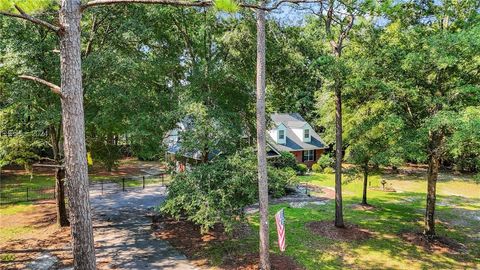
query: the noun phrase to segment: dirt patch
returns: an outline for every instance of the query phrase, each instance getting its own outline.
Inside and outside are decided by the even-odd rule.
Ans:
[[[361,228],[357,225],[353,224],[346,224],[344,228],[339,228],[335,227],[333,221],[314,221],[306,224],[306,226],[312,233],[334,240],[347,242],[352,241],[360,241],[368,239],[374,235],[370,231]]]
[[[417,246],[420,247],[429,252],[436,252],[452,254],[457,254],[466,252],[466,248],[464,244],[459,243],[452,239],[442,236],[428,237],[421,233],[415,232],[405,232],[400,234],[400,237],[404,240]]]
[[[139,161],[135,159],[131,158],[127,158],[121,160],[118,168],[114,169],[110,172],[99,166],[93,166],[89,171],[89,175],[102,176],[116,176],[121,177],[144,175],[146,174],[144,170],[152,168],[156,168],[160,169],[165,170],[165,166],[163,164],[154,162],[149,162]]]
[[[308,185],[307,189],[311,192],[317,193],[317,194],[311,196],[313,196],[318,198],[333,199],[335,198],[335,191],[333,188],[314,186],[316,185]]]
[[[367,211],[374,211],[378,209],[377,207],[369,204],[355,204],[350,207],[354,210]]]
[[[231,234],[227,234],[222,226],[216,226],[207,233],[201,235],[200,227],[186,220],[177,220],[166,218],[156,217],[153,224],[156,236],[168,242],[187,256],[196,266],[200,267],[210,269],[209,259],[205,254],[208,250],[216,245],[221,245],[226,241],[233,239],[240,240],[251,236],[253,232],[248,224],[243,224],[235,227]],[[239,241],[231,249],[227,247],[223,247],[224,254],[220,266],[217,268],[232,270],[249,270],[258,269],[259,260],[257,253],[251,253],[251,249],[248,248],[246,241]],[[273,254],[271,254],[271,259],[272,269],[285,270],[303,269],[290,257]]]
[[[9,258],[2,263],[1,269],[23,269],[28,263],[32,261],[43,253],[48,252],[59,259],[59,265],[72,265],[72,259],[70,247],[70,228],[57,228],[56,221],[56,210],[54,201],[41,201],[34,204],[31,210],[12,215],[8,215],[8,218],[3,218],[0,227],[1,229],[18,228],[24,227],[29,228],[28,232],[15,234],[14,238],[0,244],[0,254],[2,258]]]

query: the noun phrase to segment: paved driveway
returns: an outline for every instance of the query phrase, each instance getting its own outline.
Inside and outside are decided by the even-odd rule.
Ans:
[[[99,269],[127,269],[131,270],[164,269],[177,269],[188,270],[196,268],[189,263],[185,256],[181,254],[166,242],[152,236],[151,219],[145,216],[165,199],[165,188],[158,186],[124,192],[111,193],[102,195],[100,189],[93,186],[90,192],[92,206],[97,262]]]

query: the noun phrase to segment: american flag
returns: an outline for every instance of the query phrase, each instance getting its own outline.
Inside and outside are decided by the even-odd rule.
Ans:
[[[281,252],[285,251],[285,223],[284,210],[283,208],[275,214],[276,226],[277,227],[278,241],[279,247]]]

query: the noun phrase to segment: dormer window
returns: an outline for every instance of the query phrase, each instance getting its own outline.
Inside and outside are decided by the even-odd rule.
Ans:
[[[285,138],[285,130],[279,130],[278,133],[278,138],[279,142],[281,140],[283,141]]]
[[[310,134],[309,129],[305,129],[304,132],[304,139],[308,139],[307,140],[310,138]]]

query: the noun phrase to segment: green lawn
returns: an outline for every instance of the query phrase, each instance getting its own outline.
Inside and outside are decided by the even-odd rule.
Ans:
[[[379,190],[368,190],[369,203],[377,207],[375,210],[354,210],[351,206],[361,201],[362,182],[358,179],[343,185],[344,195],[344,215],[346,223],[355,224],[374,233],[372,238],[358,242],[341,242],[314,235],[304,226],[308,221],[334,220],[334,206],[333,201],[321,206],[313,205],[302,208],[292,208],[287,204],[270,206],[270,225],[271,252],[278,253],[274,214],[281,208],[285,208],[287,249],[286,254],[308,269],[478,269],[480,265],[480,185],[466,179],[452,179],[438,182],[439,194],[437,202],[437,232],[465,245],[468,251],[463,254],[455,254],[435,252],[429,252],[402,239],[399,235],[403,232],[421,232],[425,201],[426,184],[418,179],[409,180],[402,177],[374,175],[371,179],[371,187],[380,186],[381,177],[388,178],[388,186],[394,188],[398,192],[386,192]],[[223,254],[234,252],[244,253],[257,251],[258,238],[255,232],[250,238],[241,241],[233,240],[210,248],[209,255],[212,262],[220,262]],[[300,177],[300,181],[319,186],[334,187],[334,174],[316,174]],[[249,220],[252,227],[258,232],[258,215],[253,215]],[[457,195],[447,195],[453,193]]]
[[[0,187],[3,189],[18,187],[20,186],[24,188],[29,188],[34,189],[53,186],[55,185],[54,176],[36,175],[35,174],[31,177],[30,175],[12,175],[6,176],[2,175],[0,179]]]

